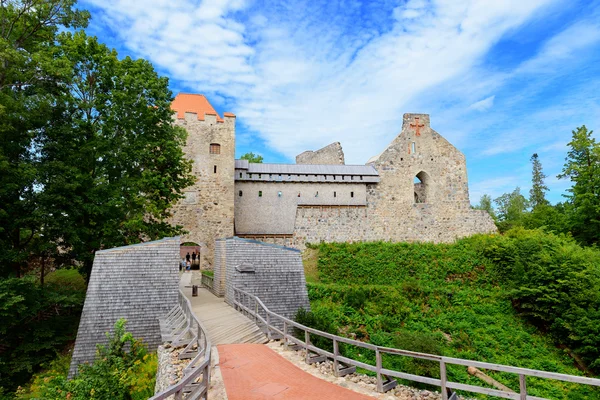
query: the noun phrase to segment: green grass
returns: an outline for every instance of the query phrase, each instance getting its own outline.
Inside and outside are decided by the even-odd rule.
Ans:
[[[507,294],[507,290],[489,260],[481,255],[472,242],[462,241],[452,245],[371,243],[349,244],[323,244],[311,251],[310,259],[317,260],[317,274],[308,263],[307,274],[309,296],[313,314],[327,326],[333,326],[336,333],[379,345],[418,351],[430,350],[447,356],[576,375],[582,375],[566,352],[557,348],[550,337],[544,335],[516,313]],[[528,394],[536,396],[557,399],[600,399],[600,391],[586,386],[532,378],[528,378]],[[404,357],[388,356],[383,358],[384,366],[397,370],[439,377],[439,366],[426,362],[417,363]],[[466,367],[448,366],[448,378],[454,381],[484,386],[483,382],[467,374]],[[363,362],[374,363],[374,354],[347,345],[343,350],[345,354]],[[485,371],[489,375],[515,390],[519,389],[518,375]]]
[[[214,271],[210,270],[203,270],[202,272],[202,276],[203,275],[210,277],[214,277]]]

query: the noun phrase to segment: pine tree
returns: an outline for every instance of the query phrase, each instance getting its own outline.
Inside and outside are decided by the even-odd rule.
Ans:
[[[562,173],[558,177],[562,179],[569,178],[574,185],[568,190],[569,194],[565,195],[573,207],[571,222],[571,230],[574,237],[586,244],[592,244],[600,242],[600,146],[592,136],[593,131],[588,131],[585,124],[572,132],[572,139],[568,146],[570,147]]]
[[[542,166],[537,153],[534,153],[530,160],[532,163],[532,187],[530,190],[530,197],[529,201],[532,209],[536,209],[539,205],[547,205],[548,203],[545,197],[545,193],[550,189],[544,184],[544,180],[547,176],[543,173]]]

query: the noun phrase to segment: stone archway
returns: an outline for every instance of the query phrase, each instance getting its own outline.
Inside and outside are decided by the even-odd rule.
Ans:
[[[414,203],[429,203],[431,200],[431,180],[430,175],[423,171],[419,171],[414,178]]]
[[[197,243],[193,242],[183,242],[180,246],[180,259],[187,261],[188,254],[192,265],[191,266],[192,269],[200,269],[200,265],[201,245]]]

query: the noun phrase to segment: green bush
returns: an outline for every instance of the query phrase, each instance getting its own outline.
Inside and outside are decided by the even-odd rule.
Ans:
[[[78,375],[73,380],[67,380],[68,363],[60,358],[52,364],[50,370],[34,380],[28,391],[24,390],[18,393],[19,398],[31,398],[85,400],[92,398],[102,400],[141,400],[149,398],[154,394],[155,378],[157,366],[157,359],[155,354],[149,354],[141,341],[134,339],[131,333],[125,331],[125,320],[121,319],[115,325],[113,335],[107,334],[109,342],[107,346],[98,345],[96,361],[92,364],[81,364]]]
[[[61,287],[65,289],[83,292],[87,291],[86,290],[86,285],[84,277],[80,274],[78,270],[74,269],[59,269],[48,274],[45,278],[45,283],[50,286],[55,287]]]
[[[62,281],[41,287],[33,277],[4,279],[0,281],[0,387],[9,392],[28,381],[33,373],[39,369],[40,365],[52,359],[70,342],[74,341],[85,296],[85,288],[76,283],[77,279],[70,280],[63,277]]]
[[[544,330],[550,333],[556,341],[569,347],[585,361],[590,368],[600,371],[600,252],[593,248],[582,248],[572,238],[545,233],[540,230],[528,230],[521,228],[516,228],[488,245],[482,252],[493,261],[498,274],[502,276],[508,287],[507,295],[519,313]]]
[[[565,344],[578,355],[591,354],[600,348],[597,331],[600,326],[595,300],[600,292],[596,279],[599,263],[597,250],[580,248],[570,238],[537,231],[512,230],[505,235],[479,235],[460,240],[453,244],[397,243],[319,244],[318,249],[319,283],[307,284],[312,313],[319,316],[320,322],[307,320],[305,324],[313,327],[324,326],[340,335],[388,347],[396,347],[456,357],[575,375],[581,375],[568,351],[562,348]],[[600,389],[550,380],[530,379],[527,385],[531,395],[556,399],[600,399]],[[384,367],[400,371],[432,376],[439,374],[439,368],[433,363],[412,361],[406,357],[383,355]],[[448,366],[449,379],[467,384],[482,385],[481,381],[469,375],[464,367]],[[354,346],[340,346],[343,355],[374,365],[375,355]],[[489,375],[515,390],[519,388],[518,376],[487,370]],[[592,357],[586,356],[585,361],[594,366]]]

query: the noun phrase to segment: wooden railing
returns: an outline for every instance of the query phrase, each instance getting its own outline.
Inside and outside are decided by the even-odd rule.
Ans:
[[[382,393],[391,389],[396,385],[396,381],[388,378],[393,377],[432,385],[440,387],[443,400],[451,400],[457,396],[451,390],[461,390],[510,399],[523,400],[542,400],[543,398],[528,395],[526,380],[528,376],[576,383],[600,387],[600,379],[569,375],[456,358],[434,355],[378,346],[342,337],[308,327],[270,311],[259,298],[238,288],[234,287],[234,307],[254,320],[266,330],[269,339],[283,339],[286,350],[290,344],[306,350],[306,363],[319,362],[328,358],[333,359],[335,376],[341,376],[353,372],[356,367],[376,373],[377,379],[377,391]],[[472,385],[449,381],[447,375],[447,365],[455,365],[468,366],[515,374],[519,375],[520,393],[509,392]],[[382,364],[382,354],[389,354],[433,361],[439,363],[440,371],[440,379],[410,374],[384,368]],[[376,365],[367,364],[341,355],[339,349],[339,342],[366,349],[375,352]],[[333,352],[326,351],[313,345],[310,340],[311,334],[333,340]],[[292,327],[304,332],[304,342],[288,332]],[[311,355],[312,351],[318,356]]]
[[[206,330],[194,314],[189,300],[179,289],[178,303],[164,318],[160,319],[161,333],[163,341],[170,342],[173,347],[186,346],[179,355],[179,359],[192,359],[183,372],[183,376],[180,381],[150,398],[152,400],[163,400],[173,395],[176,400],[182,399],[185,393],[187,399],[201,399],[206,400],[210,381],[211,344],[206,334]]]
[[[211,290],[213,290],[214,281],[214,277],[203,274],[201,274],[201,282],[202,286],[209,288]]]

